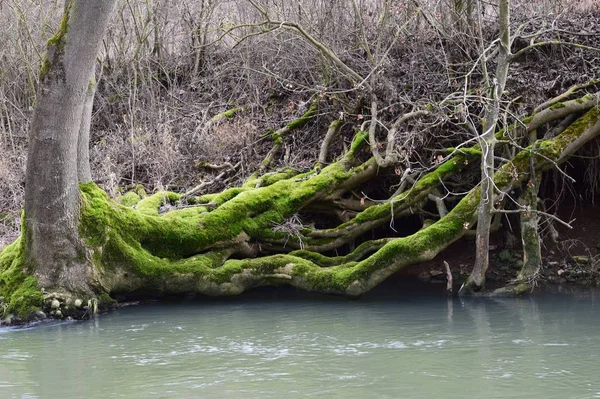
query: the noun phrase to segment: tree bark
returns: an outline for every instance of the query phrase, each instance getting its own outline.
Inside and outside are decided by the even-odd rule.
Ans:
[[[90,135],[92,115],[94,99],[97,85],[94,76],[94,72],[92,72],[92,77],[88,86],[83,107],[82,115],[79,132],[78,139],[77,167],[79,183],[87,183],[92,181],[89,152]]]
[[[495,77],[491,89],[491,98],[492,104],[488,105],[485,115],[485,121],[481,138],[483,155],[481,161],[481,169],[482,175],[481,179],[482,193],[478,216],[476,238],[476,257],[473,269],[465,284],[461,287],[460,294],[466,294],[483,289],[485,282],[485,274],[489,265],[489,237],[494,208],[494,177],[495,167],[494,163],[495,141],[495,132],[500,112],[500,104],[506,84],[510,59],[510,9],[509,0],[499,0],[500,40],[500,46]]]
[[[97,52],[114,4],[114,0],[97,0],[93,1],[67,0],[58,32],[49,40],[47,56],[42,68],[37,104],[31,126],[26,178],[25,205],[25,250],[26,264],[38,279],[40,287],[47,288],[59,286],[75,291],[89,289],[89,277],[93,270],[88,261],[87,251],[79,235],[78,229],[80,202],[78,164],[78,152],[79,134],[84,116],[84,108]]]

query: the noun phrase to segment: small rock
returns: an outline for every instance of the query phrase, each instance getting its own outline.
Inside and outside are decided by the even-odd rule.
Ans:
[[[38,310],[34,312],[33,315],[35,319],[42,320],[47,318],[47,315],[42,311]]]
[[[60,310],[56,310],[55,315],[56,317],[61,318],[62,316],[62,312]]]
[[[557,275],[560,276],[565,273],[565,270],[561,269],[560,268],[557,272]]]
[[[75,307],[77,308],[81,308],[81,307],[83,303],[81,299],[76,299],[74,303]]]
[[[57,299],[53,299],[51,303],[51,308],[54,309],[59,309],[60,307],[60,303]]]

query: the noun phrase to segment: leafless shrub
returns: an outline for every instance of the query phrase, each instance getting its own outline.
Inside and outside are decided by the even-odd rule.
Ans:
[[[281,232],[287,234],[286,245],[288,240],[293,238],[297,240],[299,245],[300,249],[303,249],[304,245],[302,238],[301,230],[305,228],[298,214],[294,214],[289,218],[282,223],[274,227],[273,231],[277,232]]]
[[[20,229],[20,210],[23,204],[24,192],[24,185],[25,157],[22,150],[9,151],[0,147],[0,249],[11,242],[18,236]]]

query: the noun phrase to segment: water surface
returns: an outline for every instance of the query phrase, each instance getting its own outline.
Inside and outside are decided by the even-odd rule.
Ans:
[[[448,300],[440,296],[377,295],[356,301],[322,298],[268,296],[260,295],[238,300],[209,300],[147,305],[121,309],[93,321],[53,324],[27,329],[0,329],[0,398],[369,398],[600,398],[600,310],[595,293],[578,295],[492,300]]]

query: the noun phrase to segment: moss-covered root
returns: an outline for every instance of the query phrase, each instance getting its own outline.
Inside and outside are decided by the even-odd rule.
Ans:
[[[335,249],[347,242],[346,237],[357,237],[367,232],[373,228],[387,223],[393,215],[397,216],[402,214],[403,210],[414,207],[440,186],[442,182],[452,175],[460,172],[482,154],[478,144],[471,147],[458,150],[452,149],[453,156],[430,172],[421,177],[414,187],[392,199],[391,203],[385,203],[374,206],[358,214],[356,218],[335,228],[331,229],[307,232],[307,236],[303,243],[308,250],[317,251]],[[507,131],[519,129],[526,125],[525,131],[529,133],[553,121],[561,119],[571,114],[588,111],[597,104],[600,94],[597,93],[566,102],[559,108],[544,110],[524,119],[522,123],[517,123],[504,130],[497,133],[497,138],[501,139]],[[584,138],[580,142],[586,142]]]
[[[67,318],[82,319],[91,317],[113,305],[115,301],[106,293],[90,297],[88,293],[78,295],[72,292],[66,292],[59,287],[55,290],[44,290],[39,288],[37,280],[31,271],[27,269],[24,263],[24,256],[23,241],[20,237],[12,244],[7,247],[0,254],[0,324],[21,324],[37,320],[52,318],[63,319]]]
[[[520,200],[521,206],[525,209],[520,216],[520,221],[523,257],[523,265],[516,279],[503,287],[493,292],[493,295],[499,296],[508,295],[512,296],[519,295],[531,292],[535,287],[538,280],[542,263],[541,248],[541,242],[538,229],[539,216],[536,212],[537,208],[537,204],[538,182],[541,177],[539,173],[535,178],[529,179]]]
[[[330,165],[319,174],[301,182],[282,180],[270,186],[243,192],[210,213],[200,215],[192,208],[157,217],[122,208],[115,209],[96,187],[84,186],[87,235],[97,248],[98,262],[103,268],[103,285],[112,293],[140,292],[173,293],[195,292],[210,295],[234,295],[256,286],[289,284],[306,290],[354,296],[363,294],[403,267],[432,258],[443,249],[464,235],[473,225],[475,212],[480,200],[480,191],[476,187],[465,197],[442,219],[411,236],[383,241],[373,246],[375,252],[363,259],[362,249],[346,259],[328,259],[305,252],[248,259],[228,259],[225,250],[247,242],[245,234],[264,241],[266,229],[273,223],[294,212],[316,193],[348,178],[348,171],[338,165]],[[537,171],[547,170],[574,152],[582,144],[600,132],[600,125],[597,121],[598,108],[555,138],[540,142],[534,151],[525,149],[496,172],[495,185],[502,191],[521,184],[528,176],[532,156]]]
[[[600,106],[595,106],[572,124],[562,133],[552,140],[541,140],[526,150],[519,153],[512,162],[500,169],[495,178],[496,187],[505,192],[508,188],[528,177],[533,180],[532,173],[537,174],[563,162],[576,152],[580,147],[600,134]],[[496,295],[508,295],[525,293],[532,288],[541,263],[541,258],[539,238],[537,230],[537,215],[533,212],[525,212],[522,217],[521,223],[523,239],[523,249],[526,256],[524,260],[524,266],[517,279],[506,287],[497,291]],[[461,294],[469,294],[481,290],[485,282],[479,283],[469,277],[461,289]],[[528,203],[535,203],[535,194],[531,181],[525,195]],[[534,164],[534,170],[529,169]]]
[[[41,310],[43,296],[41,291],[38,286],[37,279],[24,266],[24,248],[23,240],[20,238],[0,252],[0,320],[27,320],[36,316],[36,312]]]
[[[306,290],[355,296],[365,293],[405,266],[431,259],[471,228],[481,192],[476,187],[456,205],[444,218],[410,236],[374,242],[368,251],[360,247],[346,259],[329,259],[304,252],[247,259],[227,259],[239,248],[250,257],[253,243],[268,238],[274,222],[279,222],[327,191],[335,188],[353,175],[347,163],[341,161],[302,181],[282,180],[270,186],[241,192],[212,212],[200,212],[194,208],[179,210],[158,216],[156,211],[165,198],[158,195],[141,201],[135,210],[114,203],[97,187],[91,183],[82,185],[81,235],[85,240],[98,281],[93,284],[100,292],[172,294],[194,292],[210,295],[234,295],[256,286],[287,284]],[[42,308],[55,317],[66,317],[72,309],[74,317],[92,313],[103,304],[111,302],[108,296],[96,293],[96,299],[80,297],[78,293],[46,290],[46,295],[38,287],[34,271],[25,268],[23,241],[19,239],[0,254],[0,292],[3,316],[14,314],[26,319]],[[599,108],[594,108],[554,139],[541,141],[535,148],[522,151],[510,162],[501,167],[495,175],[495,184],[502,191],[520,184],[528,177],[532,157],[537,172],[549,169],[566,159],[582,145],[600,133]]]
[[[309,291],[350,296],[362,295],[405,266],[433,258],[440,251],[462,236],[469,227],[478,201],[478,193],[474,192],[457,206],[442,220],[410,237],[378,240],[367,243],[346,257],[330,258],[302,251],[287,255],[283,254],[250,259],[232,259],[222,262],[228,255],[216,250],[182,259],[166,259],[151,255],[141,247],[124,243],[114,249],[122,252],[104,260],[112,262],[111,266],[105,265],[103,283],[111,292],[121,294],[146,292],[156,294],[178,294],[193,292],[209,295],[234,295],[258,286],[287,284]],[[120,239],[114,236],[111,241]]]

